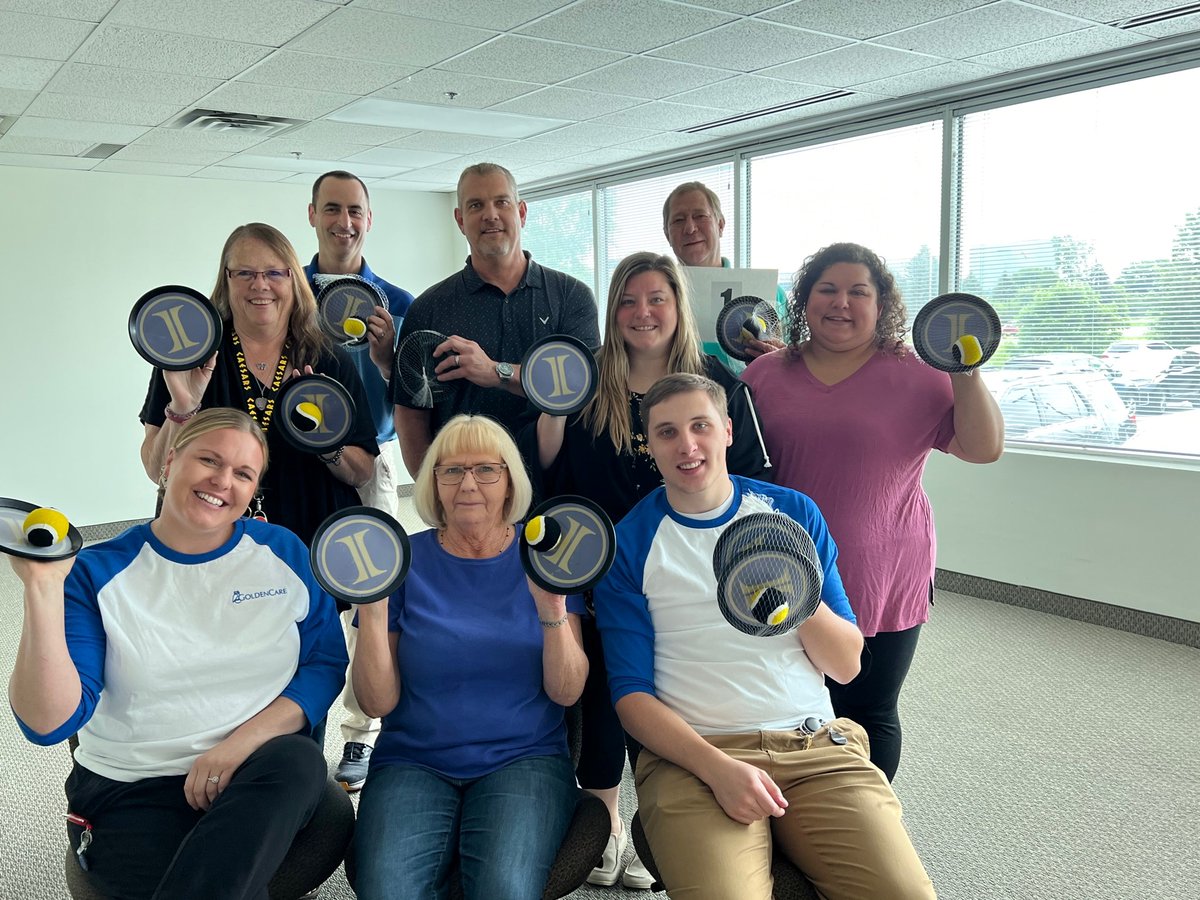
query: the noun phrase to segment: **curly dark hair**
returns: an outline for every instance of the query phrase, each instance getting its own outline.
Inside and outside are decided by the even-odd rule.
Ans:
[[[866,266],[877,291],[880,312],[876,326],[876,344],[879,349],[902,352],[906,326],[907,314],[900,290],[882,258],[868,248],[855,243],[841,242],[826,246],[807,258],[795,277],[788,303],[789,340],[793,348],[799,348],[810,336],[806,313],[808,299],[814,286],[829,267],[838,263],[860,264]]]

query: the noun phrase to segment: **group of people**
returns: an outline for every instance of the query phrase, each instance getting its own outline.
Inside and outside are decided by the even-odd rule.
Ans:
[[[617,794],[628,757],[652,857],[673,897],[770,897],[772,847],[789,856],[825,897],[930,897],[934,890],[905,831],[890,783],[900,760],[899,694],[931,604],[935,530],[920,478],[930,449],[985,463],[1002,452],[1001,415],[979,377],[930,370],[904,345],[905,307],[883,260],[857,244],[830,244],[804,262],[787,300],[788,340],[751,340],[752,363],[738,376],[702,346],[683,265],[720,267],[724,219],[716,193],[696,181],[678,186],[664,201],[663,229],[676,258],[643,251],[620,261],[609,285],[602,343],[593,295],[579,280],[539,265],[520,246],[526,208],[507,169],[481,162],[459,177],[455,220],[471,249],[463,269],[414,298],[371,272],[361,254],[372,219],[366,186],[349,172],[326,173],[314,185],[309,213],[320,251],[304,269],[284,235],[266,224],[240,226],[225,241],[212,298],[226,323],[216,355],[189,372],[154,372],[144,405],[142,463],[161,491],[157,518],[63,563],[13,562],[25,586],[25,624],[10,689],[11,705],[29,739],[48,744],[79,735],[68,791],[70,838],[101,888],[121,897],[266,897],[266,884],[313,811],[326,776],[320,743],[325,717],[339,690],[349,713],[336,781],[362,793],[354,849],[355,890],[361,898],[441,897],[456,862],[466,897],[538,898],[582,787],[607,803],[612,835],[590,882],[648,889],[654,879],[628,847]],[[822,602],[814,616],[789,635],[752,638],[727,625],[717,607],[712,549],[730,523],[757,511],[791,516],[813,537],[824,575]],[[341,612],[309,571],[306,546],[329,513],[361,501],[396,512],[395,452],[414,478],[413,505],[431,529],[413,536],[410,574],[389,600]],[[535,496],[588,495],[618,524],[614,568],[585,596],[550,595],[524,576],[517,536]],[[333,376],[347,388],[358,412],[344,446],[324,454],[302,453],[280,438],[274,400],[287,378],[311,371]],[[597,351],[598,391],[578,415],[534,414],[521,393],[520,358],[548,334],[570,334]],[[315,294],[331,275],[370,281],[380,295],[362,348],[335,347],[318,327]],[[410,393],[395,368],[395,344],[424,328],[447,336],[433,351],[439,388],[433,404]],[[568,757],[564,709],[581,702],[583,742],[577,768]]]

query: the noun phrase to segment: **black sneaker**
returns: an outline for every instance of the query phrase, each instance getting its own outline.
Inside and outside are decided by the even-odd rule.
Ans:
[[[344,745],[343,756],[335,774],[335,780],[348,792],[357,792],[362,788],[367,778],[370,756],[373,748],[360,742],[349,742]]]

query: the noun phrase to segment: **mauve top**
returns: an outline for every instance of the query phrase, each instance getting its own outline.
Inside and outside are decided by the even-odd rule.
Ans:
[[[825,385],[812,375],[801,355],[787,348],[758,358],[740,375],[751,387],[758,405],[765,440],[775,471],[775,482],[810,495],[824,515],[839,550],[839,567],[851,605],[864,635],[905,630],[927,621],[936,547],[932,508],[920,482],[930,448],[945,452],[954,436],[952,391],[949,376],[926,365],[910,351],[901,356],[880,351],[851,376],[834,385]]]

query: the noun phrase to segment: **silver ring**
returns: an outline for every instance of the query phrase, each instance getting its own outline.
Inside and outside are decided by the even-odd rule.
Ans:
[[[456,367],[460,367],[461,365],[460,361],[460,357],[457,353],[454,358]]]
[[[208,782],[214,784],[218,784],[220,779],[220,775],[210,775],[207,779]]]

